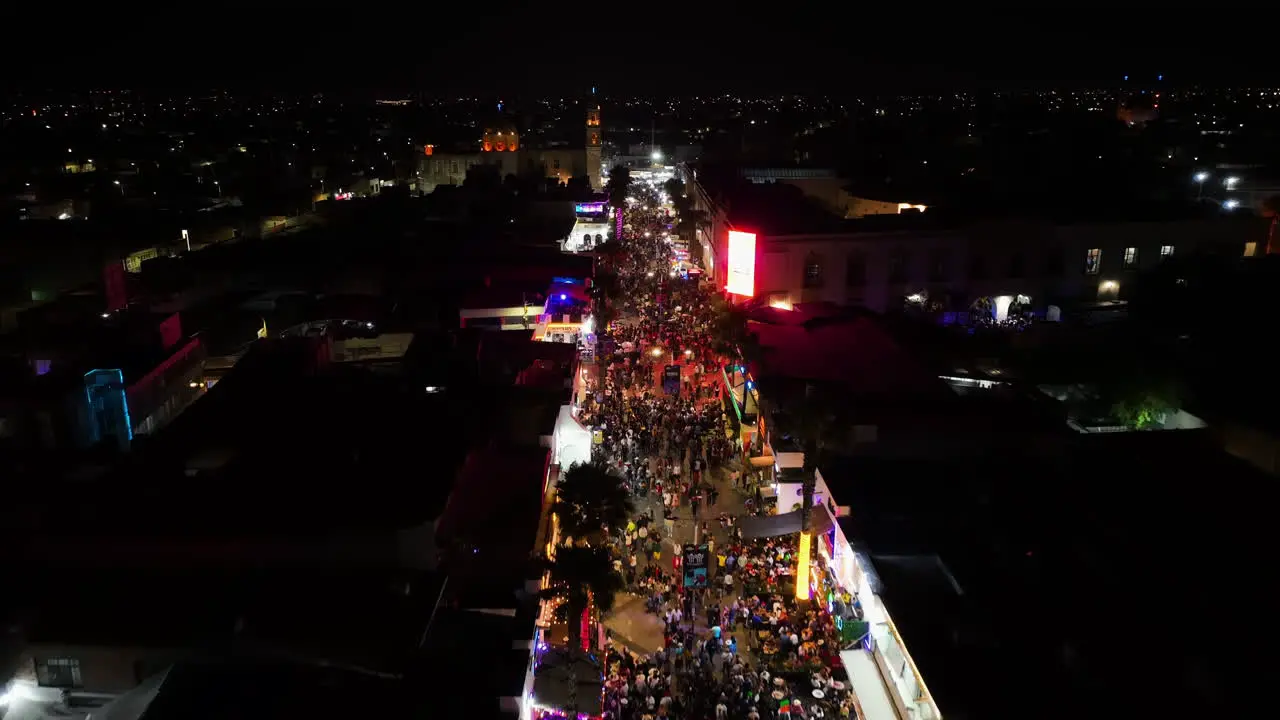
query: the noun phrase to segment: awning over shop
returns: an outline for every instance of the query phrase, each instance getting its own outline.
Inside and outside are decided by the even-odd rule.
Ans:
[[[761,517],[745,517],[740,520],[740,528],[745,539],[756,539],[774,537],[799,532],[801,528],[802,511],[797,511]],[[827,509],[821,506],[812,508],[810,516],[810,531],[816,535],[827,532],[833,527],[833,522]]]

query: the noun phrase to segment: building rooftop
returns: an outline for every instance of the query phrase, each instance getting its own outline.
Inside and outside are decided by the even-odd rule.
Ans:
[[[71,513],[81,525],[188,532],[247,533],[333,532],[335,527],[385,530],[415,526],[430,519],[443,508],[453,467],[462,460],[465,442],[443,443],[429,459],[421,455],[421,441],[448,433],[450,395],[424,393],[421,387],[403,385],[398,378],[349,367],[316,365],[315,358],[326,351],[312,339],[260,342],[224,378],[165,430],[141,444],[101,489],[87,494]],[[419,466],[436,470],[421,477],[413,470]],[[359,492],[336,490],[357,481]],[[131,499],[123,499],[120,488],[132,488]]]
[[[486,720],[513,717],[515,712],[510,703],[523,697],[525,676],[528,670],[535,626],[535,613],[531,608],[511,611],[488,608],[481,609],[449,608],[440,611],[426,639],[422,671],[423,679],[435,686],[465,689],[439,696],[433,709],[438,713]]]
[[[1127,198],[1122,201],[1102,200],[1095,196],[1062,198],[1055,194],[1038,193],[1022,199],[994,198],[988,191],[964,194],[949,193],[947,201],[935,204],[928,199],[933,192],[904,189],[900,192],[912,202],[924,202],[930,206],[927,212],[872,216],[847,220],[837,216],[803,193],[799,187],[783,182],[754,183],[742,178],[703,173],[698,181],[725,210],[733,227],[775,237],[793,235],[847,235],[851,237],[863,232],[889,232],[926,229],[940,231],[990,223],[1026,222],[1057,225],[1136,222],[1173,222],[1199,219],[1225,223],[1261,225],[1263,221],[1246,213],[1224,214],[1214,206],[1198,207],[1180,203]],[[853,194],[862,197],[882,197],[883,191],[852,188]]]
[[[818,234],[838,232],[843,228],[842,219],[832,214],[793,185],[782,183],[761,183],[742,182],[720,189],[720,201],[726,209],[731,224],[736,228],[751,230],[767,236],[802,234]]]
[[[180,650],[197,655],[234,649],[345,663],[392,672],[415,647],[439,596],[443,576],[389,570],[293,569],[262,566],[215,571],[189,568],[132,570],[122,567],[77,570],[74,582],[94,593],[95,603],[82,608],[62,590],[63,571],[34,571],[29,578],[34,584],[18,602],[24,605],[24,635],[28,643],[115,647],[143,647]]]
[[[891,394],[896,393],[946,395],[950,392],[937,377],[929,373],[870,318],[862,314],[845,317],[815,317],[798,324],[772,324],[764,322],[751,322],[748,330],[757,337],[761,350],[761,358],[752,372],[764,382],[771,378],[837,383],[858,394]],[[785,311],[774,311],[780,316],[786,316]]]
[[[179,663],[153,677],[138,688],[93,712],[91,717],[107,720],[214,720],[231,716],[248,720],[266,720],[283,716],[323,718],[393,716],[421,712],[429,701],[415,696],[399,678],[284,659],[229,656],[222,659]]]
[[[1215,449],[1203,433],[1170,431],[1081,437],[1063,461],[1038,462],[1011,454],[973,461],[877,463],[858,462],[855,474],[827,479],[838,504],[851,506],[851,515],[839,521],[850,540],[868,548],[883,586],[882,597],[942,711],[949,717],[1021,717],[1036,698],[1057,697],[1060,704],[1048,716],[1074,716],[1102,703],[1117,713],[1130,708],[1147,713],[1234,715],[1243,701],[1231,689],[1261,679],[1261,670],[1235,658],[1263,656],[1275,633],[1260,632],[1250,619],[1265,615],[1265,594],[1214,580],[1247,576],[1267,560],[1266,509],[1244,502],[1265,482],[1260,474]],[[1189,617],[1215,618],[1213,647],[1190,640],[1184,628]],[[1177,680],[1179,692],[1134,695],[1132,687],[1152,687]],[[1188,478],[1182,485],[1163,482],[1170,477]],[[1212,493],[1197,487],[1212,478]]]
[[[534,550],[544,497],[544,482],[550,460],[549,449],[535,447],[493,447],[474,450],[467,456],[437,530],[441,545],[449,558],[447,562],[451,577],[477,573],[509,577],[521,581],[531,572],[529,560]]]

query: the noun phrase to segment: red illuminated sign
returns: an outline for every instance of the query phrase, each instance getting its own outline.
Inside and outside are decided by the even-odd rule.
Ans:
[[[756,254],[756,233],[729,230],[728,239],[728,264],[726,289],[729,293],[749,297],[754,296],[754,281]]]

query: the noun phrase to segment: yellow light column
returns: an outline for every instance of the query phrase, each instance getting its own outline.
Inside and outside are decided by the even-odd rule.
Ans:
[[[811,547],[812,538],[810,533],[804,531],[800,536],[797,555],[798,561],[796,575],[795,598],[800,601],[807,601],[810,597],[810,569]]]

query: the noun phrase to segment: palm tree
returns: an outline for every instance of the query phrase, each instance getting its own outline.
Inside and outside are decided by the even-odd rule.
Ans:
[[[671,178],[663,183],[663,190],[670,198],[673,204],[679,208],[682,204],[681,200],[686,200],[685,196],[686,192],[686,187],[684,182],[677,178]]]
[[[616,213],[621,214],[629,194],[632,181],[629,169],[620,165],[614,167],[610,172],[608,181],[605,186],[605,190],[608,196],[610,206],[614,208]]]
[[[818,470],[822,466],[823,455],[834,425],[834,415],[829,404],[829,397],[820,392],[813,384],[807,384],[805,390],[805,396],[798,407],[797,419],[797,432],[801,437],[804,446],[801,533],[807,533],[810,529],[810,515],[812,510]]]
[[[717,351],[732,358],[744,361],[756,360],[757,350],[755,336],[749,330],[749,312],[744,306],[731,304],[720,295],[713,297],[713,309],[714,319],[711,331],[713,345]]]
[[[598,308],[617,300],[621,289],[617,273],[612,270],[602,269],[595,272],[592,282],[591,295]],[[605,248],[608,243],[596,249]]]
[[[635,513],[635,507],[630,493],[619,476],[613,474],[605,465],[594,463],[579,463],[571,466],[561,475],[556,488],[556,498],[551,509],[559,519],[562,534],[577,540],[599,539],[602,534],[616,531],[625,526]]]
[[[620,574],[615,570],[609,551],[601,547],[565,547],[557,549],[554,560],[542,562],[549,575],[549,584],[539,595],[545,600],[561,600],[567,624],[569,643],[566,653],[568,659],[569,677],[568,709],[570,718],[578,718],[577,692],[579,681],[577,670],[581,658],[582,636],[580,619],[593,602],[601,618],[612,609],[616,595],[624,589],[625,584]]]

